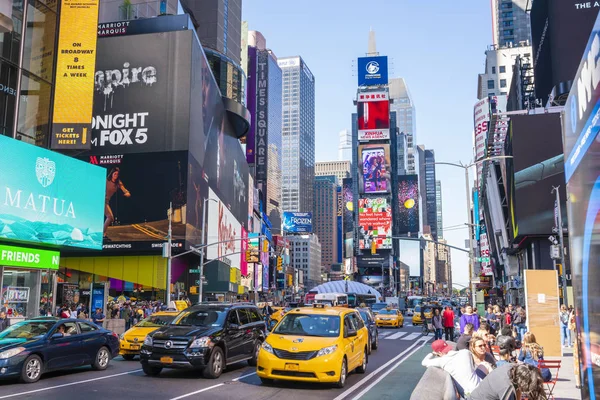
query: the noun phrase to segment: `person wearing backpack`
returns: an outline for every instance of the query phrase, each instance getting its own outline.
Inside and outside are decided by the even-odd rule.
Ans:
[[[565,305],[563,304],[560,309],[559,316],[560,323],[561,341],[561,345],[564,347],[571,347],[571,331],[569,330],[569,326],[570,314],[567,309]]]

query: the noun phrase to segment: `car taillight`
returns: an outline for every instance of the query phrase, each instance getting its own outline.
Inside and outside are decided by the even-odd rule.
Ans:
[[[111,335],[116,338],[119,339],[118,333],[117,335],[115,332],[112,332]]]

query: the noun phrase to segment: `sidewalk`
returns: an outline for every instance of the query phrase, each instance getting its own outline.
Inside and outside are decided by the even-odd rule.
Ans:
[[[574,372],[573,349],[571,348],[563,348],[563,356],[559,358],[548,358],[551,359],[562,359],[561,366],[559,373],[559,379],[554,389],[554,395],[557,400],[581,400],[581,390],[576,388],[576,384]]]

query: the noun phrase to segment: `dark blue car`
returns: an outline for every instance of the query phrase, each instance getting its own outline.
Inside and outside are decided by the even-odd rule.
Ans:
[[[16,323],[0,333],[0,378],[11,377],[20,378],[22,382],[30,383],[38,381],[43,373],[80,366],[91,365],[94,370],[105,370],[111,359],[119,354],[119,339],[117,334],[102,328],[88,321],[76,319],[61,319],[49,317],[47,318],[37,318]]]

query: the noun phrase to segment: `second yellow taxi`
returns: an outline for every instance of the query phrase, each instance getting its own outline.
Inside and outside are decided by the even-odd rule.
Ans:
[[[415,325],[420,325],[424,323],[424,322],[421,315],[422,310],[424,312],[425,318],[430,319],[432,318],[432,310],[431,306],[425,305],[419,305],[415,307],[414,312],[412,319],[412,324]]]
[[[368,330],[358,313],[352,309],[325,306],[317,303],[313,308],[304,307],[290,310],[275,327],[263,343],[258,355],[257,374],[264,384],[269,384],[276,380],[333,383],[340,388],[345,386],[348,374],[354,370],[360,373],[365,373],[368,360]]]
[[[379,327],[383,327],[390,326],[390,327],[403,328],[404,318],[401,312],[397,309],[382,309],[376,316],[376,325]]]
[[[119,354],[126,360],[133,360],[135,356],[140,354],[141,347],[147,335],[158,329],[160,327],[168,324],[180,313],[177,311],[161,311],[153,314],[149,317],[143,320],[122,334],[120,336],[120,345]]]

